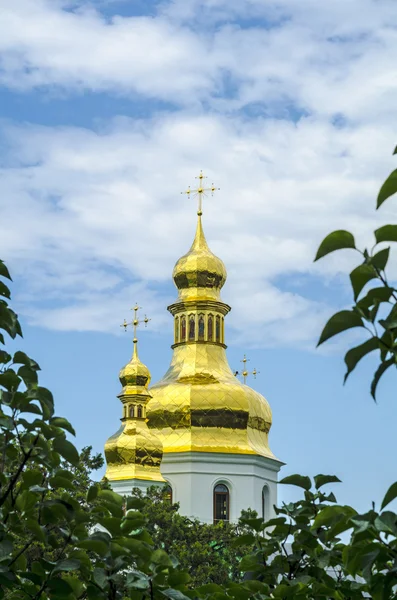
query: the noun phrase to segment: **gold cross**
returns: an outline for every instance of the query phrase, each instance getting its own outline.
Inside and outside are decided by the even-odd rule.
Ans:
[[[244,378],[243,379],[244,384],[246,384],[246,380],[249,375],[253,375],[255,380],[256,379],[256,375],[260,373],[260,372],[255,369],[257,368],[254,368],[252,372],[248,372],[247,368],[246,363],[250,361],[250,359],[247,359],[245,354],[244,353],[244,357],[240,362],[244,363],[243,364],[243,369],[240,375]],[[236,372],[235,370],[234,375],[237,376],[240,374],[237,370]]]
[[[180,193],[185,194],[190,198],[192,193],[194,197],[198,197],[198,211],[197,213],[200,217],[202,214],[202,197],[207,195],[207,192],[211,192],[211,196],[216,191],[220,189],[220,188],[215,187],[213,182],[210,187],[204,187],[204,179],[208,178],[202,174],[204,173],[201,170],[199,176],[196,177],[199,181],[198,187],[195,189],[191,189],[189,185],[188,189],[184,192]]]
[[[144,324],[146,328],[147,324],[151,319],[149,319],[145,314],[144,319],[140,320],[138,318],[138,310],[142,307],[140,307],[136,304],[131,310],[135,311],[134,312],[134,317],[133,321],[129,323],[124,319],[124,323],[119,326],[124,327],[124,329],[126,333],[128,326],[133,326],[134,334],[134,341],[137,341],[137,336],[136,338],[137,330],[138,326],[143,323],[145,323]]]

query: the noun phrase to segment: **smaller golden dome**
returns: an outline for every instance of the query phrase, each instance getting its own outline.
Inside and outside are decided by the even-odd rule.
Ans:
[[[131,393],[143,393],[145,390],[138,391],[138,388],[147,388],[151,379],[150,370],[139,360],[137,349],[137,339],[133,339],[134,345],[133,355],[129,363],[122,368],[119,375],[120,381],[123,387],[122,394]]]
[[[219,293],[225,282],[227,277],[226,269],[222,260],[213,254],[209,248],[203,231],[201,219],[201,213],[198,213],[198,222],[195,237],[192,245],[189,251],[176,262],[173,272],[173,277],[175,284],[179,291],[180,300],[185,300],[197,298],[219,299]]]
[[[165,482],[160,472],[160,466],[163,454],[162,444],[155,434],[148,429],[145,419],[141,420],[133,419],[126,419],[119,430],[112,436],[107,441],[105,445],[105,454],[107,465],[106,476],[110,481],[117,480],[139,479],[157,482]]]

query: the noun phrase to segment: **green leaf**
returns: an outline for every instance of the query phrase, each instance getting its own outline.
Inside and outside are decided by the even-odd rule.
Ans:
[[[180,591],[175,589],[169,588],[170,589],[160,590],[162,594],[171,600],[191,600],[191,599]]]
[[[321,345],[325,341],[338,334],[351,328],[358,327],[363,327],[363,322],[361,317],[353,310],[344,310],[337,313],[331,317],[325,326],[322,332],[317,346]]]
[[[19,334],[22,338],[22,331],[16,314],[13,310],[6,306],[4,302],[0,301],[0,327],[8,333],[13,340]]]
[[[334,475],[327,475],[319,474],[315,476],[314,475],[315,486],[317,490],[321,488],[322,486],[327,484],[330,483],[337,483],[342,481],[336,476]]]
[[[70,433],[75,436],[76,434],[74,429],[70,423],[66,418],[60,417],[52,417],[50,420],[50,425],[51,425],[62,428]]]
[[[394,288],[384,286],[379,287],[371,288],[364,297],[359,300],[357,304],[358,307],[367,308],[367,309],[377,303],[388,302],[394,290]]]
[[[376,518],[374,524],[377,530],[381,532],[390,533],[396,536],[397,534],[397,515],[393,512],[389,511],[385,511]]]
[[[377,277],[376,271],[373,266],[364,263],[355,268],[350,274],[350,279],[354,294],[354,299],[356,301],[360,293],[366,284],[371,280]]]
[[[103,540],[92,538],[81,541],[77,545],[81,548],[97,553],[100,556],[105,556],[108,551],[108,545]]]
[[[16,391],[21,383],[21,379],[17,375],[12,369],[8,369],[0,374],[0,385],[7,389],[9,391]]]
[[[161,549],[157,549],[152,553],[151,557],[151,561],[155,564],[162,565],[162,566],[173,567],[172,562],[170,558],[167,553],[163,550]]]
[[[396,364],[395,362],[395,358],[391,356],[391,358],[381,363],[374,375],[374,377],[371,383],[371,394],[374,400],[376,401],[376,390],[380,379],[389,367]]]
[[[297,486],[302,488],[308,491],[311,487],[311,481],[309,477],[308,476],[304,476],[297,474],[293,474],[282,479],[279,483],[282,484],[288,484]]]
[[[388,224],[379,228],[374,232],[377,243],[394,241],[397,242],[397,225],[392,225]]]
[[[323,526],[329,526],[337,520],[344,518],[345,519],[349,519],[356,514],[355,510],[348,506],[332,505],[334,506],[327,506],[322,509],[315,518],[313,522],[312,529],[316,529]]]
[[[384,201],[397,192],[397,170],[394,170],[388,177],[382,186],[379,192],[377,199],[377,209],[382,205]]]
[[[6,364],[11,361],[11,355],[7,352],[3,350],[0,350],[0,363],[2,364]]]
[[[12,281],[12,279],[8,270],[8,269],[5,264],[1,259],[0,262],[0,276],[4,277]]]
[[[252,534],[246,534],[238,536],[236,539],[232,540],[231,546],[235,548],[243,546],[252,545],[255,543],[255,536]]]
[[[387,264],[390,252],[390,247],[381,250],[374,255],[370,260],[371,265],[372,265],[377,269],[381,271],[383,271],[385,268]]]
[[[91,485],[87,493],[86,499],[89,503],[96,499],[96,498],[98,495],[99,490],[99,486],[95,484],[93,485]]]
[[[74,445],[72,444],[64,438],[60,437],[56,437],[53,441],[53,449],[61,455],[65,459],[75,466],[79,465],[79,455]]]
[[[145,502],[142,498],[138,498],[133,496],[129,496],[126,500],[126,508],[129,509],[136,509],[138,510],[144,508],[145,504]]]
[[[47,585],[48,589],[54,594],[53,598],[65,598],[69,597],[69,594],[73,593],[72,587],[64,580],[58,577],[55,577],[48,580]]]
[[[38,380],[37,372],[33,369],[25,365],[22,365],[18,370],[17,372],[18,376],[22,378],[27,388],[31,388],[32,387],[37,386]]]
[[[345,362],[347,367],[347,371],[344,377],[344,383],[345,383],[349,375],[355,368],[358,363],[364,356],[377,349],[379,349],[379,342],[377,337],[371,337],[370,339],[359,345],[351,349],[346,353],[345,358]]]
[[[14,363],[24,365],[36,371],[40,371],[40,367],[36,361],[32,359],[23,352],[19,351],[16,351],[13,358]]]
[[[56,489],[60,488],[65,489],[74,490],[76,486],[73,482],[68,479],[57,474],[55,476],[50,478],[49,482],[52,488]]]
[[[58,572],[68,572],[76,570],[80,568],[80,561],[76,559],[66,559],[58,561],[52,573],[54,574]]]
[[[10,299],[10,291],[8,287],[3,283],[5,282],[0,281],[0,296]]]
[[[382,510],[391,502],[397,497],[397,482],[394,482],[389,488],[385,495],[381,505],[381,510]]]
[[[326,236],[320,245],[315,258],[315,261],[336,250],[348,248],[356,249],[354,237],[350,232],[343,230],[338,230],[333,232]]]

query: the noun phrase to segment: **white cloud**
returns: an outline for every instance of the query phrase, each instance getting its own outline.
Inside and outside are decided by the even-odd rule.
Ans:
[[[168,321],[164,307],[176,297],[170,284],[173,264],[189,247],[194,233],[194,201],[178,195],[191,181],[197,166],[212,168],[208,175],[219,183],[221,192],[205,201],[205,229],[211,248],[224,259],[230,274],[222,297],[234,308],[228,320],[232,329],[229,338],[237,344],[243,332],[245,341],[254,345],[293,344],[312,344],[331,307],[310,297],[310,288],[291,293],[288,282],[294,275],[329,278],[353,264],[348,252],[315,266],[312,261],[318,243],[327,232],[344,226],[358,232],[360,242],[366,243],[377,220],[383,221],[384,215],[373,215],[374,198],[384,166],[373,161],[367,144],[390,147],[394,136],[388,129],[368,127],[339,129],[322,120],[308,118],[296,123],[260,119],[250,120],[178,112],[138,122],[119,118],[105,131],[96,132],[84,129],[7,125],[3,130],[8,149],[0,180],[3,233],[0,242],[0,254],[11,261],[12,268],[25,282],[18,299],[22,310],[34,323],[53,328],[115,331],[128,306],[138,300],[153,317],[152,327],[159,332]],[[282,277],[283,289],[276,282]]]
[[[394,61],[397,48],[395,0],[336,0],[319,8],[318,1],[206,0],[162,2],[154,16],[105,18],[93,5],[82,1],[74,12],[61,0],[22,0],[3,6],[0,24],[0,83],[13,89],[73,94],[91,90],[170,102],[180,108],[173,113],[160,109],[146,119],[115,118],[97,125],[97,130],[2,123],[3,146],[0,184],[1,226],[0,251],[24,283],[19,292],[19,305],[32,322],[54,328],[114,331],[127,306],[138,298],[153,315],[152,327],[160,331],[165,321],[164,306],[175,297],[169,283],[174,261],[190,246],[194,228],[194,210],[180,194],[200,167],[223,188],[205,204],[205,228],[211,248],[224,259],[230,273],[223,296],[235,308],[229,318],[235,343],[245,331],[253,345],[312,343],[331,308],[335,276],[358,262],[349,252],[330,257],[318,266],[311,261],[323,235],[342,226],[356,231],[359,245],[370,243],[372,228],[393,218],[391,203],[375,214],[374,201],[379,184],[394,166],[390,152],[396,141],[390,123],[396,119]],[[307,284],[307,276],[328,285],[330,298],[318,299]],[[298,278],[304,283],[299,290],[293,282]]]

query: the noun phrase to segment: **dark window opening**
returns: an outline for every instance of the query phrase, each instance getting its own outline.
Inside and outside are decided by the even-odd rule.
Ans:
[[[134,418],[134,406],[130,406],[129,412],[130,418]]]
[[[194,340],[195,338],[195,318],[194,316],[190,316],[189,321],[189,340]]]
[[[171,485],[166,485],[164,488],[164,494],[165,500],[172,504],[173,498]]]
[[[214,523],[221,521],[229,521],[229,491],[226,485],[222,484],[215,485],[214,492],[213,506],[214,508]]]
[[[198,339],[200,340],[204,340],[204,315],[200,315],[199,317],[198,324]]]
[[[184,315],[181,319],[181,340],[182,342],[186,340],[186,318]]]
[[[143,414],[142,416],[142,407],[143,406],[139,405],[137,411],[137,416],[138,418],[142,418]]]
[[[208,318],[208,340],[211,341],[213,340],[213,318],[214,317],[210,316]]]
[[[220,318],[218,315],[216,318],[216,341],[219,342],[220,342]]]

